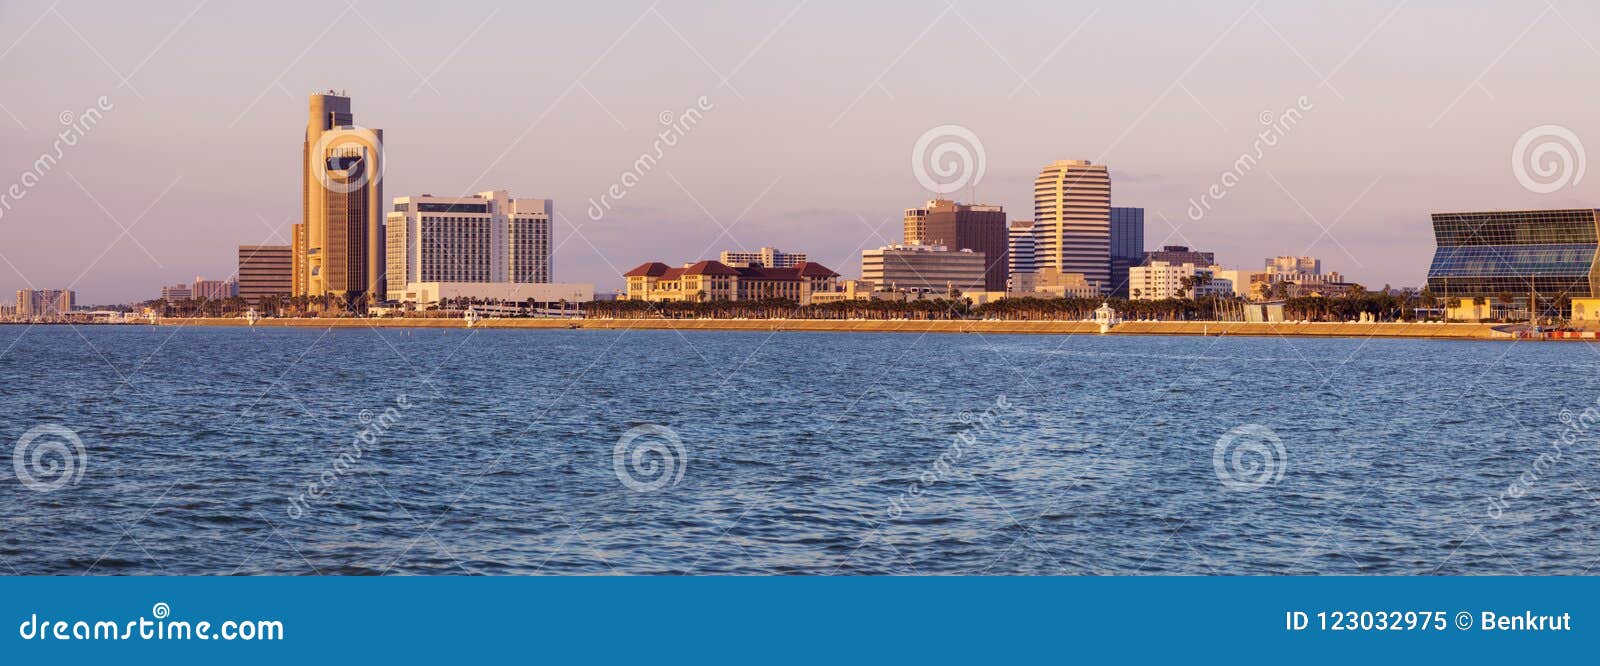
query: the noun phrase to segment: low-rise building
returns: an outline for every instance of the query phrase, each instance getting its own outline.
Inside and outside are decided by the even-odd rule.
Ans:
[[[1089,282],[1082,273],[1062,273],[1054,268],[1045,268],[1032,273],[1016,274],[1012,276],[1011,289],[1006,292],[1009,297],[1020,298],[1030,297],[1037,298],[1094,298],[1103,294],[1100,285]]]
[[[223,280],[207,280],[197,276],[192,284],[191,291],[193,298],[211,301],[223,300],[237,295],[237,284],[233,279]]]
[[[188,284],[181,284],[168,285],[161,288],[160,298],[170,303],[187,300],[193,298],[192,286]]]
[[[947,294],[952,290],[964,292],[986,290],[986,259],[984,253],[967,250],[953,250],[941,245],[898,244],[862,251],[862,278],[890,291],[933,292]]]
[[[400,301],[414,304],[423,309],[443,302],[460,299],[473,303],[500,303],[512,305],[527,305],[537,309],[553,309],[594,301],[594,285],[577,283],[475,282],[414,282],[407,284],[400,294]]]
[[[802,305],[809,303],[813,293],[836,290],[839,275],[821,264],[813,262],[802,262],[790,268],[776,268],[761,266],[730,266],[719,261],[705,260],[675,268],[660,262],[647,262],[624,274],[627,281],[627,299],[651,301],[684,301],[693,302],[759,300],[773,298],[791,299]]]

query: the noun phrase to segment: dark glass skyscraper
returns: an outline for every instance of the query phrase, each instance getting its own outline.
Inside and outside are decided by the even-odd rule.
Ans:
[[[1567,299],[1589,297],[1600,292],[1600,280],[1595,267],[1600,241],[1600,211],[1592,209],[1567,209],[1562,210],[1438,213],[1431,215],[1437,246],[1428,274],[1428,289],[1446,299],[1487,297],[1498,300],[1525,300],[1532,294],[1546,307],[1553,305],[1565,312]]]
[[[1122,298],[1128,298],[1128,287],[1129,267],[1140,264],[1143,259],[1145,230],[1143,208],[1123,207],[1111,207],[1110,212],[1110,240],[1111,244],[1110,257],[1111,295]]]

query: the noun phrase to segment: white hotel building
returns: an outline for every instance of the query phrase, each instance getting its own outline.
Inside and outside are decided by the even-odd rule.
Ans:
[[[1193,263],[1174,264],[1163,261],[1153,261],[1146,265],[1130,267],[1128,284],[1130,296],[1133,300],[1161,300],[1180,297],[1191,298],[1215,295],[1222,296],[1232,293],[1234,286],[1231,280],[1217,277],[1210,267],[1198,267]],[[1179,294],[1183,289],[1183,278],[1208,277],[1209,281],[1194,288],[1192,293]]]
[[[548,283],[552,281],[552,201],[547,199],[513,199],[503,189],[464,197],[439,197],[427,194],[394,198],[392,211],[386,215],[386,261],[388,301],[404,301],[412,283]]]

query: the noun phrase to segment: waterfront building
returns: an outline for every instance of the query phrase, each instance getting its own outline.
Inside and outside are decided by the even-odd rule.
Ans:
[[[1043,168],[1034,185],[1034,223],[1038,269],[1053,268],[1064,273],[1081,273],[1093,284],[1099,285],[1104,292],[1109,290],[1111,257],[1110,222],[1111,180],[1105,165],[1095,165],[1083,160],[1055,161]]]
[[[1110,212],[1110,295],[1125,299],[1128,295],[1128,269],[1143,262],[1145,230],[1145,212],[1144,208],[1128,207],[1111,207]]]
[[[210,301],[216,301],[234,297],[237,293],[236,284],[232,279],[226,280],[207,280],[197,276],[194,280],[191,289],[191,294],[193,298]]]
[[[927,203],[919,245],[941,246],[954,250],[969,250],[983,255],[988,263],[985,267],[984,291],[1005,291],[1009,273],[1009,244],[1006,214],[1002,206],[977,204],[962,204],[949,200],[937,199]]]
[[[719,261],[705,260],[675,268],[660,262],[647,262],[624,274],[627,284],[627,299],[651,301],[688,301],[692,302],[758,300],[773,298],[791,299],[802,305],[809,304],[812,293],[837,290],[839,274],[818,263],[806,262],[787,268],[775,268],[760,266],[730,266]]]
[[[1437,247],[1428,272],[1428,289],[1448,302],[1469,298],[1488,298],[1504,309],[1517,302],[1525,312],[1529,299],[1536,300],[1538,312],[1566,314],[1569,300],[1599,296],[1600,272],[1596,272],[1596,254],[1600,247],[1600,211],[1593,209],[1559,209],[1549,210],[1436,213],[1431,216]]]
[[[1158,261],[1176,265],[1185,263],[1189,263],[1204,267],[1216,264],[1214,252],[1195,251],[1186,246],[1169,245],[1163,247],[1159,250],[1145,252],[1139,264],[1146,265]]]
[[[946,294],[952,289],[964,292],[986,291],[987,275],[986,257],[983,253],[970,250],[956,250],[940,245],[898,244],[862,251],[862,279],[892,291],[927,292]]]
[[[1034,225],[1033,220],[1019,220],[1010,222],[1008,231],[1009,273],[1013,282],[1019,273],[1031,273],[1037,270],[1036,257],[1036,247]]]
[[[1230,294],[1234,289],[1230,280],[1215,277],[1209,268],[1191,263],[1174,264],[1164,261],[1155,261],[1145,265],[1131,267],[1129,285],[1131,300],[1160,300],[1172,298],[1197,298],[1205,296],[1218,296]],[[1201,281],[1190,288],[1185,289],[1186,278]]]
[[[763,247],[754,252],[738,251],[724,251],[720,253],[719,261],[729,266],[761,266],[773,268],[792,268],[807,261],[807,253],[792,253],[784,252],[772,247]]]
[[[239,245],[237,251],[237,295],[244,298],[250,306],[255,306],[265,296],[288,296],[292,294],[292,251],[290,245]]]
[[[17,306],[14,304],[0,304],[0,321],[13,321],[18,319],[17,310]]]
[[[384,200],[382,193],[383,158],[381,130],[355,126],[349,97],[331,92],[310,95],[308,121],[303,144],[303,222],[292,231],[294,274],[292,285],[295,296],[338,297],[352,303],[367,299],[380,300],[385,297]]]
[[[1007,293],[1009,297],[1058,298],[1092,298],[1102,295],[1096,285],[1089,283],[1081,273],[1062,273],[1052,267],[1037,271],[1012,275],[1011,287]]]
[[[53,321],[61,319],[71,312],[75,305],[75,293],[71,290],[45,289],[21,289],[16,292],[17,304],[15,314],[17,319],[28,321]]]
[[[192,285],[180,283],[161,287],[160,299],[170,303],[192,299],[193,297]]]
[[[407,284],[399,298],[393,300],[414,304],[423,309],[447,300],[464,299],[470,302],[516,304],[522,304],[537,309],[555,310],[595,301],[594,284],[523,283],[507,282],[415,282]]]
[[[513,199],[505,189],[463,197],[441,197],[425,194],[395,198],[385,224],[386,271],[389,288],[387,300],[403,301],[411,283],[547,283],[552,281],[552,201],[548,199]]]

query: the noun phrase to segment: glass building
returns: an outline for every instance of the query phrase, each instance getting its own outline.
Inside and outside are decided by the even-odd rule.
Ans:
[[[1129,295],[1129,268],[1142,263],[1144,254],[1145,220],[1145,209],[1136,207],[1111,207],[1110,212],[1110,236],[1111,244],[1110,255],[1111,295],[1126,299]]]
[[[1600,211],[1592,209],[1439,213],[1431,215],[1437,246],[1428,274],[1428,289],[1446,299],[1487,297],[1494,300],[1526,303],[1530,296],[1538,299],[1542,309],[1549,308],[1565,312],[1569,299],[1589,297],[1600,292],[1595,263],[1600,245]]]

